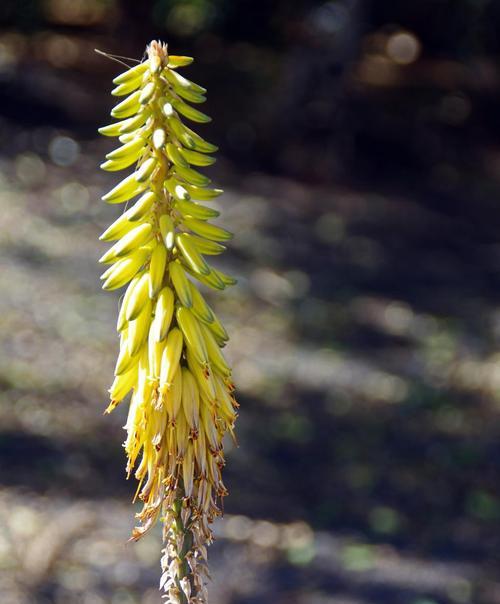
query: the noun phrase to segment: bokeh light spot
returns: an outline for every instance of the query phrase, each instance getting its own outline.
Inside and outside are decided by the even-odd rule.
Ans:
[[[204,29],[212,19],[214,14],[214,9],[209,2],[202,1],[200,2],[185,2],[178,4],[171,9],[167,18],[167,25],[170,30],[174,31],[178,35],[190,36]]]
[[[266,521],[259,521],[255,523],[252,531],[251,540],[257,545],[261,547],[276,547],[278,543],[280,535],[278,527],[270,522]]]
[[[40,185],[43,181],[46,175],[46,166],[42,159],[37,155],[33,153],[27,153],[18,156],[15,161],[15,170],[17,179],[25,186],[32,187]]]
[[[80,146],[75,140],[67,136],[55,136],[49,144],[49,154],[52,161],[56,164],[63,167],[68,167],[75,163],[80,153]]]
[[[414,316],[410,307],[406,304],[399,302],[392,302],[386,308],[384,314],[385,322],[389,331],[395,335],[402,335],[406,333],[410,327]]]
[[[371,528],[376,532],[382,534],[393,534],[397,533],[400,527],[401,521],[399,514],[395,509],[385,506],[377,506],[371,511],[369,519]]]
[[[48,61],[57,68],[61,68],[68,67],[74,64],[78,58],[79,54],[79,48],[76,42],[66,36],[58,35],[51,35],[46,41],[44,50]]]
[[[61,187],[59,190],[61,205],[64,210],[67,214],[74,214],[83,211],[87,206],[90,196],[87,188],[78,182],[69,182]]]
[[[469,494],[466,505],[467,510],[470,515],[483,521],[489,521],[498,520],[500,517],[500,503],[498,499],[483,490],[474,490]]]
[[[325,243],[330,244],[338,242],[343,239],[345,231],[344,222],[338,215],[332,212],[329,212],[322,215],[316,222],[315,229],[316,234],[319,240]]]
[[[386,46],[386,54],[395,62],[402,65],[406,65],[415,62],[420,55],[421,49],[421,45],[417,37],[413,33],[409,32],[400,31],[391,35],[388,40]]]
[[[344,568],[351,571],[366,571],[372,569],[375,561],[373,549],[371,546],[362,544],[352,544],[345,547],[342,552],[342,557]]]
[[[330,1],[323,4],[312,12],[309,20],[312,27],[313,28],[322,33],[329,34],[336,34],[345,28],[349,21],[349,13],[347,8],[342,2],[336,1]]]
[[[89,25],[99,22],[105,17],[106,13],[113,4],[109,2],[104,2],[101,0],[48,0],[44,4],[45,13],[48,19],[53,22],[68,25]]]
[[[248,540],[252,532],[252,521],[248,518],[244,516],[237,515],[231,517],[226,520],[225,529],[225,535],[230,539],[239,541],[243,541]]]

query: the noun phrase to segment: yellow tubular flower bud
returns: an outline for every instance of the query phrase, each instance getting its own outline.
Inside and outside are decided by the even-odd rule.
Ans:
[[[192,103],[196,103],[197,104],[205,102],[206,98],[203,94],[192,91],[193,90],[178,88],[180,89],[176,89],[176,93],[181,97],[186,100]]]
[[[137,161],[144,146],[145,142],[142,137],[136,137],[129,142],[111,152],[106,155],[106,158],[112,160],[116,160],[128,158],[130,156],[135,157],[134,161]]]
[[[126,213],[129,221],[136,221],[141,219],[147,215],[156,199],[155,193],[151,191],[144,193]]]
[[[133,133],[146,122],[147,119],[150,115],[150,110],[145,110],[140,111],[137,115],[127,119],[122,122],[119,131],[121,135],[129,133]]]
[[[147,242],[151,238],[152,232],[152,227],[150,223],[145,223],[133,228],[120,238],[118,242],[113,245],[99,260],[99,262],[104,263],[111,261],[116,257],[123,256]]]
[[[219,339],[224,342],[228,341],[229,337],[225,329],[219,319],[213,313],[213,321],[209,325],[210,330],[211,330],[215,337]],[[219,343],[219,346],[224,346]]]
[[[135,179],[139,182],[143,182],[147,180],[151,175],[157,164],[157,159],[154,157],[149,157],[139,168],[135,174]]]
[[[140,103],[139,100],[141,92],[137,91],[129,95],[112,110],[111,115],[116,118],[122,119],[136,114],[140,107]]]
[[[186,89],[202,94],[206,93],[206,89],[190,81],[174,71],[167,69],[164,73],[169,83],[177,90],[181,89],[184,90]]]
[[[121,203],[130,199],[147,188],[147,185],[137,182],[134,173],[123,180],[108,193],[102,197],[103,201],[110,203]]]
[[[148,337],[149,368],[149,376],[152,381],[159,380],[161,367],[161,361],[162,357],[166,344],[166,340],[160,341],[155,341],[153,329],[150,329]]]
[[[228,231],[222,228],[194,218],[186,216],[183,223],[196,234],[212,241],[226,241],[231,239],[233,235]]]
[[[191,274],[199,281],[206,286],[216,290],[225,290],[225,284],[213,269],[208,275],[204,275],[196,273],[188,266],[186,266],[186,270]]]
[[[107,412],[111,412],[132,391],[126,426],[127,473],[139,481],[138,497],[144,503],[131,539],[138,539],[161,517],[164,541],[161,587],[172,602],[206,604],[206,546],[212,542],[211,522],[222,513],[219,503],[227,493],[220,472],[224,465],[223,438],[227,432],[233,437],[237,405],[230,380],[231,370],[221,351],[229,336],[197,288],[197,281],[220,291],[236,280],[208,264],[204,256],[216,256],[226,249],[223,244],[233,236],[226,229],[206,222],[220,215],[217,210],[198,203],[216,199],[223,190],[208,187],[211,180],[197,169],[212,165],[217,148],[187,126],[183,119],[202,125],[212,118],[190,104],[204,103],[206,89],[179,74],[176,69],[189,65],[193,58],[169,55],[167,45],[153,40],[147,48],[147,59],[115,77],[112,95],[120,98],[111,113],[119,121],[98,129],[103,136],[116,137],[121,144],[107,154],[101,168],[110,173],[128,169],[132,172],[102,197],[107,204],[132,203],[101,235],[101,241],[114,242],[99,260],[109,265],[102,275],[103,289],[112,290],[126,286],[116,326],[121,341]]]
[[[168,62],[168,68],[173,69],[186,66],[191,64],[195,60],[191,57],[185,56],[176,56],[170,55]]]
[[[214,401],[216,397],[216,392],[213,377],[207,369],[200,364],[194,356],[192,352],[188,350],[186,355],[188,366],[195,377],[201,392],[204,394],[209,401]]]
[[[200,408],[198,387],[195,379],[189,369],[184,367],[182,370],[182,406],[188,424],[192,432],[193,437],[196,437],[199,429],[199,418]]]
[[[171,143],[168,143],[166,147],[169,160],[176,166],[188,167],[189,165],[188,161],[184,156],[182,149],[178,147]]]
[[[226,250],[225,246],[219,243],[211,241],[201,237],[195,235],[191,235],[191,240],[193,244],[197,249],[201,253],[207,255],[216,255],[220,254]]]
[[[126,373],[115,377],[115,379],[109,390],[110,397],[111,401],[121,401],[135,385],[137,378],[137,373],[134,368]]]
[[[152,329],[153,329],[155,340],[158,341],[163,340],[167,335],[172,320],[174,309],[174,304],[175,300],[173,291],[169,287],[165,286],[161,291],[157,298],[155,310],[155,316]]]
[[[190,164],[203,167],[205,166],[209,166],[215,163],[216,159],[208,155],[191,150],[187,149],[180,149],[180,153],[185,161],[189,162]]]
[[[136,283],[130,295],[127,299],[125,313],[127,321],[132,321],[136,319],[142,311],[148,301],[149,281],[149,273],[143,273]]]
[[[173,133],[175,137],[181,141],[183,145],[190,149],[194,149],[196,145],[194,140],[186,131],[185,127],[176,115],[171,104],[166,103],[163,108],[164,113],[167,118],[167,124]]]
[[[104,136],[115,137],[120,135],[122,125],[128,120],[124,120],[123,122],[116,122],[112,124],[98,128],[98,132]]]
[[[141,91],[139,97],[139,104],[144,105],[150,101],[153,96],[155,92],[156,88],[155,82],[151,81],[152,82],[147,83]]]
[[[132,157],[119,160],[109,160],[100,164],[100,168],[106,171],[112,172],[119,171],[128,167],[132,164],[136,162],[136,158]]]
[[[167,258],[167,251],[164,245],[157,245],[154,250],[151,256],[149,271],[149,294],[150,298],[154,299],[162,287],[164,277]]]
[[[137,134],[145,134],[146,132],[142,130],[138,130],[140,131],[130,132],[124,133],[119,136],[118,139],[122,144],[125,144],[130,142],[133,141]]]
[[[184,338],[189,350],[200,364],[204,365],[208,365],[208,354],[204,340],[201,332],[199,323],[195,316],[188,309],[181,306],[177,308],[176,316],[177,322],[182,331]]]
[[[125,212],[103,232],[99,238],[102,241],[113,241],[118,239],[129,230],[137,226],[129,222],[128,212],[129,211]]]
[[[182,166],[177,166],[176,171],[177,175],[188,183],[194,185],[201,186],[205,186],[210,183],[210,179],[195,170],[191,168],[186,168]]]
[[[110,93],[114,96],[122,96],[127,95],[136,90],[140,85],[140,79],[135,79],[123,84],[121,84],[114,88]]]
[[[116,376],[126,373],[137,363],[139,359],[131,355],[128,348],[127,344],[128,334],[128,329],[124,329],[122,333],[120,339],[120,350],[114,372]]]
[[[194,186],[188,186],[186,187],[188,195],[194,200],[205,201],[209,201],[218,197],[223,193],[223,190],[219,189],[202,188]]]
[[[165,400],[165,404],[167,408],[167,412],[171,422],[174,423],[181,407],[182,401],[182,369],[180,366],[175,373],[171,386],[166,395]]]
[[[104,290],[113,290],[122,287],[132,279],[144,263],[148,255],[147,250],[140,249],[130,257],[125,258],[120,260],[111,267],[111,272],[107,277],[102,287]]]
[[[204,139],[191,129],[184,125],[183,127],[186,134],[188,136],[194,141],[194,149],[203,153],[215,153],[218,149],[218,147],[209,142]]]
[[[131,357],[138,353],[147,337],[151,321],[151,301],[148,297],[139,315],[133,320],[129,322],[127,343]]]
[[[223,272],[216,269],[212,269],[212,274],[214,274],[223,282],[225,286],[229,286],[237,284],[237,280],[233,277],[224,273]]]
[[[183,346],[183,339],[181,331],[177,328],[173,328],[170,332],[167,338],[166,345],[162,357],[160,379],[160,388],[162,392],[170,388],[174,375],[178,368]]]
[[[189,286],[189,282],[182,266],[177,260],[168,265],[169,274],[176,293],[183,306],[189,308],[192,304],[191,292]]]
[[[202,256],[191,242],[188,234],[179,234],[176,238],[176,242],[177,246],[181,252],[183,257],[193,271],[207,276],[210,272],[210,268]]]
[[[183,459],[183,476],[184,492],[186,497],[191,497],[193,490],[193,476],[194,470],[193,447],[191,443],[189,443]],[[188,578],[183,578],[182,582],[187,586],[183,590],[187,589],[189,590],[186,594],[187,598],[191,590],[189,580],[185,581]]]
[[[174,199],[179,200],[189,200],[190,198],[189,194],[186,187],[182,186],[179,182],[172,178],[170,178],[165,181],[165,185],[168,192]]]
[[[193,304],[191,309],[194,315],[202,321],[206,323],[212,323],[215,319],[213,312],[201,294],[192,282],[190,282],[190,286],[192,297]]]
[[[147,69],[147,65],[144,63],[140,63],[115,77],[112,82],[117,85],[125,83],[130,81],[136,79],[140,82],[142,76]]]
[[[181,114],[191,120],[198,123],[207,123],[211,121],[211,118],[207,115],[196,109],[179,99],[173,99],[172,102],[173,107]]]
[[[229,377],[231,374],[231,370],[227,363],[221,350],[216,341],[215,337],[207,326],[200,324],[201,331],[207,350],[209,362],[211,367],[216,370],[225,377]]]
[[[131,280],[127,288],[122,300],[118,316],[117,323],[117,331],[120,332],[127,326],[126,311],[129,300],[134,290],[135,286],[140,279],[143,273],[139,273]]]
[[[161,235],[165,245],[168,250],[170,250],[173,248],[175,240],[175,226],[173,221],[169,215],[163,214],[159,220],[159,226]]]
[[[218,451],[220,446],[219,441],[219,437],[215,423],[215,419],[212,413],[211,405],[208,401],[202,400],[201,409],[201,424],[207,440],[210,446],[212,453]]]
[[[175,205],[176,209],[180,211],[183,215],[188,217],[197,219],[206,220],[214,217],[218,217],[220,213],[216,210],[202,205],[195,202],[188,201],[184,200],[177,200]]]

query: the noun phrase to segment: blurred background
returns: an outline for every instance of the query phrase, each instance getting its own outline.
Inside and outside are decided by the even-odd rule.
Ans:
[[[500,64],[500,3],[489,0],[422,0],[418,2],[270,0],[2,0],[0,7],[0,484],[0,590],[2,604],[159,604],[159,530],[132,545],[126,543],[133,521],[134,482],[125,480],[122,444],[125,408],[102,417],[118,347],[114,329],[119,295],[101,292],[97,260],[106,248],[96,238],[121,210],[99,200],[117,179],[97,168],[114,141],[97,136],[96,128],[109,122],[111,79],[124,68],[94,53],[94,48],[140,59],[152,37],[168,41],[173,54],[193,55],[197,61],[182,72],[210,90],[205,109],[215,120],[198,131],[220,147],[219,161],[209,174],[225,191],[220,222],[237,235],[217,266],[239,277],[239,285],[210,299],[232,335],[228,349],[240,398],[239,449],[228,444],[226,519],[216,526],[216,542],[210,551],[212,604],[500,604],[500,422]]]

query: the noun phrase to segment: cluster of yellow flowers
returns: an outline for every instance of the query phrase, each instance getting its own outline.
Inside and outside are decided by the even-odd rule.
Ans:
[[[122,146],[109,153],[101,168],[113,172],[135,165],[134,171],[102,198],[113,205],[139,198],[101,235],[101,240],[115,242],[99,261],[110,265],[102,276],[104,290],[115,290],[128,284],[119,312],[117,327],[121,343],[107,411],[111,411],[132,391],[126,427],[127,473],[134,472],[139,483],[138,496],[144,504],[131,538],[138,539],[161,515],[164,526],[165,551],[162,560],[163,576],[160,584],[172,602],[206,602],[206,546],[212,539],[210,524],[221,512],[220,500],[227,493],[220,475],[224,462],[222,439],[227,431],[232,435],[237,410],[230,370],[221,350],[229,336],[192,279],[219,291],[236,281],[208,264],[204,256],[218,255],[225,250],[223,243],[233,237],[228,231],[207,221],[220,213],[197,202],[214,200],[223,191],[207,187],[211,180],[190,166],[208,166],[216,160],[208,154],[218,150],[185,125],[180,116],[201,124],[211,119],[188,103],[203,103],[206,90],[177,73],[177,69],[193,62],[189,57],[168,55],[167,45],[154,41],[147,48],[147,59],[114,78],[113,96],[127,96],[110,112],[118,121],[99,130],[102,135],[118,137]]]

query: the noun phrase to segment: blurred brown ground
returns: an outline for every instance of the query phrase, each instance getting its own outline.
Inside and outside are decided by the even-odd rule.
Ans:
[[[110,82],[121,67],[93,54],[93,47],[136,57],[149,37],[167,37],[174,49],[200,58],[186,73],[210,89],[206,110],[215,120],[202,131],[222,149],[211,177],[228,192],[220,200],[221,223],[237,235],[218,265],[239,278],[238,286],[211,299],[232,337],[228,348],[241,403],[238,449],[228,443],[226,519],[217,525],[210,560],[214,580],[209,592],[213,603],[382,604],[500,604],[499,557],[500,486],[498,481],[500,378],[499,233],[498,52],[490,33],[495,23],[494,3],[456,2],[456,13],[447,14],[443,2],[429,2],[414,10],[352,2],[298,2],[251,6],[245,2],[53,2],[4,3],[0,15],[5,22],[0,34],[0,397],[0,591],[2,604],[151,604],[159,601],[159,531],[134,544],[126,543],[133,521],[133,482],[125,481],[122,443],[125,408],[102,417],[118,344],[114,330],[118,296],[101,292],[97,260],[105,248],[96,238],[119,211],[99,200],[116,178],[97,169],[113,142],[95,137],[96,127],[108,122]]]

